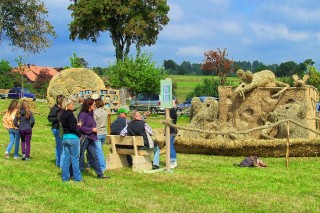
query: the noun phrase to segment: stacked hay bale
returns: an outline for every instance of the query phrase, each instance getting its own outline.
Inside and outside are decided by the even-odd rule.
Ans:
[[[49,84],[47,92],[47,99],[49,107],[52,107],[55,103],[56,96],[61,94],[67,97],[69,97],[75,94],[82,90],[93,90],[91,91],[105,90],[106,88],[101,78],[95,73],[91,70],[86,68],[71,68],[62,71],[57,75],[52,78]]]

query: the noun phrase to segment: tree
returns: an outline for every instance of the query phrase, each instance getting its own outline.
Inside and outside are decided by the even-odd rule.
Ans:
[[[12,68],[9,62],[5,60],[1,60],[0,63],[0,88],[4,89],[8,89],[14,86],[14,79],[18,78],[17,77],[16,73],[11,72]]]
[[[233,64],[233,60],[230,60],[226,58],[228,55],[225,48],[222,52],[219,48],[215,51],[211,51],[213,50],[204,53],[205,57],[204,63],[202,65],[202,69],[207,72],[212,74],[216,73],[220,78],[220,84],[224,86],[226,79],[229,74],[234,73],[235,69],[236,69],[234,65]]]
[[[52,77],[47,69],[42,69],[37,76],[37,77],[36,81],[32,85],[34,91],[36,91],[37,96],[42,96],[42,97],[46,96],[46,92],[50,81],[52,78]]]
[[[46,20],[47,15],[48,11],[45,7],[43,2],[39,0],[0,0],[0,44],[4,39],[8,40],[10,45],[15,47],[20,48],[24,51],[30,53],[38,53],[42,50],[51,46],[52,42],[48,37],[51,36],[55,37],[56,35],[52,25]]]
[[[73,19],[69,26],[70,34],[70,39],[75,40],[76,38],[89,40],[90,39],[95,43],[101,32],[109,31],[115,50],[117,61],[123,61],[126,56],[128,56],[131,44],[135,44],[138,51],[143,46],[155,44],[158,34],[169,21],[169,17],[167,15],[169,8],[166,0],[120,0],[122,1],[106,0],[102,1],[98,0],[77,0],[67,8],[72,11],[71,15]]]
[[[320,91],[320,72],[313,66],[308,66],[307,69],[308,69],[308,73],[310,77],[309,80],[309,84],[315,87]]]
[[[123,61],[118,62],[108,68],[109,82],[113,88],[119,88],[123,87],[127,88],[132,96],[138,93],[155,94],[159,94],[160,90],[160,80],[162,79],[165,72],[163,68],[156,67],[156,63],[152,61],[152,57],[151,54],[142,53],[141,55],[138,51],[136,58],[131,57],[127,58]]]
[[[298,74],[301,77],[305,73],[307,69],[307,65],[304,63],[297,64],[297,63],[293,61],[289,61],[287,62],[281,63],[277,69],[276,72],[277,77],[290,77],[294,74]]]
[[[81,58],[77,57],[76,53],[73,53],[73,57],[69,57],[70,61],[71,67],[76,68],[88,68],[88,62],[83,58]]]
[[[171,75],[177,74],[178,66],[175,62],[176,61],[170,60],[164,60],[163,65],[166,70],[167,70],[168,74],[173,74]]]

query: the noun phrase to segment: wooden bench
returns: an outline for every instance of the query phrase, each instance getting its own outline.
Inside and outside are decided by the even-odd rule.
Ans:
[[[126,155],[132,155],[133,162],[132,169],[134,171],[142,171],[151,170],[152,168],[151,156],[153,152],[153,149],[147,150],[139,150],[139,148],[144,146],[143,136],[127,136],[111,135],[107,135],[106,142],[111,144],[111,149],[112,153],[107,155],[107,169],[116,169],[129,166],[127,160]],[[115,146],[118,145],[129,146],[125,148]]]

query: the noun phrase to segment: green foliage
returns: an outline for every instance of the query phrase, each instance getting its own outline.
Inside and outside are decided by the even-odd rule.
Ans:
[[[319,92],[320,90],[320,74],[318,70],[313,66],[308,66],[308,70],[309,78],[310,76],[308,83],[309,81],[309,85],[311,85],[318,89]]]
[[[69,57],[70,61],[70,64],[72,68],[87,68],[88,66],[88,64],[84,58],[81,58],[77,57],[76,53],[73,53],[73,57]]]
[[[294,86],[294,82],[292,78],[290,77],[280,77],[279,80],[280,81],[289,85],[292,87]]]
[[[33,53],[37,53],[46,48],[51,47],[52,41],[47,37],[51,36],[55,37],[56,35],[54,31],[53,26],[46,20],[48,12],[43,2],[39,0],[0,0],[0,44],[4,39],[8,40],[10,45],[20,48],[26,52]]]
[[[297,63],[293,61],[288,61],[290,62],[285,62],[280,64],[275,73],[277,77],[284,77],[282,76],[290,77],[295,74],[299,75],[301,77],[305,73],[307,69],[307,65],[304,63],[297,64]]]
[[[67,8],[72,11],[71,15],[73,19],[69,26],[70,34],[70,39],[75,40],[76,38],[89,40],[90,39],[94,42],[96,42],[101,32],[109,31],[114,47],[115,45],[116,59],[121,62],[128,55],[131,44],[135,44],[137,49],[137,50],[146,45],[152,45],[156,42],[158,34],[169,21],[167,14],[169,11],[169,7],[166,0],[130,0],[122,1],[106,0],[102,1],[94,0],[78,0]]]
[[[15,74],[11,72],[12,69],[9,62],[5,60],[1,60],[0,63],[0,88],[3,89],[8,89],[14,86],[14,80],[16,76]]]
[[[160,81],[163,77],[165,73],[163,68],[156,67],[156,62],[152,61],[152,54],[142,53],[143,54],[138,53],[136,58],[131,57],[125,58],[125,61],[120,61],[113,65],[108,68],[109,82],[113,88],[119,88],[124,87],[128,89],[132,95],[139,93],[159,94],[160,90]]]
[[[35,96],[40,97],[42,98],[46,97],[46,94],[49,83],[52,78],[53,77],[49,74],[48,70],[44,69],[43,71],[42,69],[37,77],[36,81],[32,84],[32,91],[37,95]]]
[[[210,96],[219,97],[218,88],[220,85],[220,79],[216,79],[212,78],[213,79],[205,79],[203,80],[203,84],[200,84],[195,87],[193,91],[187,94],[186,99],[199,96]],[[230,85],[229,81],[224,84],[226,85]]]

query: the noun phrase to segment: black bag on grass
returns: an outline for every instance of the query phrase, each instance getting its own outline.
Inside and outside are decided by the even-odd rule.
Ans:
[[[259,156],[248,156],[250,157],[246,157],[240,164],[234,164],[235,166],[246,167],[267,167],[267,165],[261,160]]]

